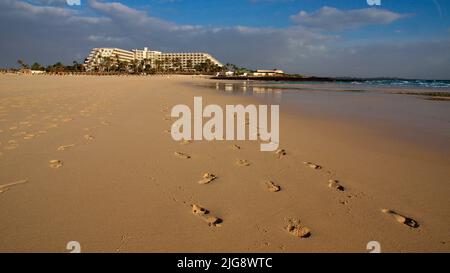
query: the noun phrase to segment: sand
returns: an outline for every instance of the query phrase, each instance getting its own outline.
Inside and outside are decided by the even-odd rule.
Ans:
[[[369,241],[379,241],[383,252],[450,252],[450,215],[449,211],[450,181],[449,157],[412,142],[389,138],[389,133],[373,134],[354,123],[301,115],[280,109],[281,152],[260,152],[258,141],[207,141],[175,142],[170,135],[170,108],[177,104],[192,105],[193,96],[203,96],[204,104],[248,104],[256,102],[251,97],[227,96],[188,84],[209,81],[201,77],[182,76],[156,77],[32,76],[0,75],[0,252],[65,252],[68,241],[79,241],[82,252],[367,252],[366,246]]]

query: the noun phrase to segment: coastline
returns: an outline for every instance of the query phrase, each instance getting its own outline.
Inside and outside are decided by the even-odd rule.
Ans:
[[[450,111],[446,101],[434,101],[421,94],[433,94],[437,91],[450,94],[450,89],[415,88],[403,87],[386,87],[332,84],[323,83],[313,84],[267,84],[256,82],[235,81],[229,82],[209,80],[194,84],[187,83],[196,88],[200,87],[210,90],[214,89],[220,94],[254,99],[262,104],[279,104],[282,109],[283,114],[289,114],[307,121],[312,120],[316,122],[328,123],[328,126],[339,124],[348,128],[339,131],[361,130],[368,136],[374,135],[397,142],[399,146],[406,142],[410,145],[418,146],[426,154],[431,148],[433,152],[446,158],[450,150],[447,149],[450,132],[449,119]]]
[[[0,158],[2,184],[27,178],[28,183],[15,186],[0,195],[0,212],[5,219],[0,226],[0,248],[3,252],[42,251],[62,252],[68,240],[79,240],[85,252],[154,252],[364,252],[368,241],[379,240],[384,252],[449,252],[449,226],[448,199],[449,158],[408,143],[387,138],[389,134],[373,135],[357,128],[356,124],[303,116],[294,111],[281,111],[281,148],[286,149],[287,155],[279,160],[274,153],[260,153],[258,141],[237,142],[195,142],[185,145],[173,141],[167,131],[172,121],[165,118],[174,104],[192,105],[192,96],[202,94],[205,104],[221,104],[256,103],[255,97],[227,96],[205,89],[199,90],[184,82],[202,83],[210,80],[188,76],[152,77],[12,77],[0,75],[2,100],[1,147],[5,147],[10,140],[18,142],[15,149],[2,151]],[[191,213],[190,203],[199,203],[224,220],[220,228],[209,227]],[[310,228],[312,236],[303,240],[290,235],[285,229],[288,219],[297,219]],[[418,221],[421,227],[414,229],[396,222],[380,211],[384,207],[398,211]],[[207,185],[200,185],[196,182],[205,171],[217,174],[218,179]],[[343,192],[337,192],[327,186],[328,179],[339,179],[347,189]],[[13,136],[15,132],[28,131],[38,132],[48,131],[30,140],[24,140],[22,135]],[[263,183],[267,180],[272,180],[281,186],[281,192],[268,192]],[[57,170],[48,167],[48,160],[59,159],[65,164]],[[302,161],[310,161],[322,165],[322,170],[311,170]],[[240,167],[234,163],[237,158],[250,160],[250,167]],[[178,159],[172,154],[178,151],[192,155],[189,160]],[[56,150],[60,145],[76,145],[64,151]],[[232,144],[239,144],[243,149],[233,151]]]

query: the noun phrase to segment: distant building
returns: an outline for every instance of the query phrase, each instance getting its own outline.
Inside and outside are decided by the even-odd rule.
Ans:
[[[31,74],[45,74],[46,72],[47,71],[41,70],[31,70]]]
[[[235,75],[235,72],[233,71],[220,71],[222,72],[218,72],[217,71],[216,76],[226,76],[230,77]]]
[[[86,59],[84,64],[87,71],[94,70],[102,64],[108,57],[111,62],[115,62],[119,61],[124,62],[130,62],[134,60],[134,52],[117,48],[94,48],[90,53]]]
[[[21,68],[19,72],[23,74],[43,74],[47,72],[43,70],[34,70],[27,68]]]
[[[27,68],[21,68],[19,72],[23,74],[32,74],[32,70]]]
[[[145,65],[149,65],[153,68],[172,69],[182,70],[186,71],[193,70],[195,66],[200,64],[205,63],[209,60],[213,64],[222,67],[223,65],[216,59],[207,53],[165,53],[158,51],[153,51],[146,48],[142,50],[138,49],[134,49],[130,51],[116,48],[94,48],[86,59],[85,64],[84,64],[87,71],[94,70],[103,64],[107,58],[114,63],[118,61],[130,63],[136,61],[140,62],[144,61]]]
[[[251,75],[256,76],[280,76],[284,75],[284,72],[282,70],[276,69],[272,69],[274,70],[258,70]]]

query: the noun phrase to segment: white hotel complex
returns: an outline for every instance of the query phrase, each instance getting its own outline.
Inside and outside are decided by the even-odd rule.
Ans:
[[[145,61],[145,65],[148,65],[153,68],[158,67],[158,66],[164,69],[169,69],[192,70],[195,66],[209,61],[213,64],[222,67],[223,65],[216,59],[207,53],[165,53],[158,51],[153,51],[146,48],[142,50],[134,49],[130,51],[117,48],[94,48],[86,59],[85,62],[85,67],[87,71],[97,70],[107,59],[114,63],[121,62],[131,63],[136,61],[140,62]]]

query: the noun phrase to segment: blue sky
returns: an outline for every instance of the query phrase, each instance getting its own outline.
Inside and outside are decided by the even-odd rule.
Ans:
[[[450,78],[450,0],[381,0],[381,7],[370,7],[365,0],[147,0],[81,0],[81,7],[68,6],[65,0],[1,0],[0,5],[0,31],[3,37],[9,37],[0,43],[0,66],[14,66],[20,57],[28,62],[37,61],[46,64],[58,61],[69,62],[83,59],[92,47],[120,47],[126,49],[148,47],[163,51],[207,51],[222,61],[252,68],[280,68],[290,72],[329,76],[358,76],[365,77],[392,76],[416,78]]]
[[[366,0],[252,0],[245,1],[239,0],[226,0],[228,1],[214,0],[205,1],[199,0],[149,0],[128,0],[122,2],[137,8],[145,6],[152,15],[182,24],[191,24],[225,26],[242,25],[259,27],[263,26],[268,27],[286,27],[293,23],[289,20],[289,16],[301,10],[312,12],[324,6],[330,6],[346,10],[368,8]],[[414,22],[420,22],[426,26],[445,27],[449,26],[449,21],[448,14],[450,6],[450,1],[416,0],[382,0],[380,7],[394,11],[403,13],[416,14],[415,18],[409,21]],[[439,6],[446,16],[438,20],[439,15]]]
[[[239,0],[164,0],[127,0],[122,2],[130,6],[147,10],[149,14],[170,21],[181,24],[223,26],[221,27],[239,25],[257,27],[287,27],[293,24],[289,17],[301,10],[312,12],[324,6],[329,6],[344,10],[369,8],[366,0]],[[384,28],[386,33],[393,32],[400,29],[412,35],[417,30],[422,35],[428,35],[429,30],[436,34],[447,34],[450,26],[450,1],[442,0],[382,0],[380,8],[387,9],[395,12],[412,15],[411,17]],[[369,37],[369,32],[361,32]]]

